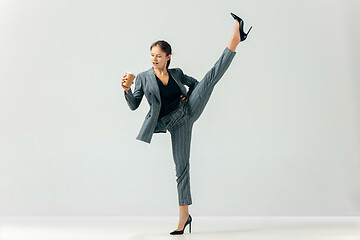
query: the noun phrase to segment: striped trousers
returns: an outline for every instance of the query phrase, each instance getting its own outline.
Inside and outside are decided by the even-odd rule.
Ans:
[[[175,110],[159,119],[164,123],[171,135],[173,159],[175,164],[179,206],[184,205],[192,205],[192,200],[190,188],[190,152],[192,131],[193,125],[200,116],[206,105],[216,84],[221,78],[229,66],[237,52],[233,52],[226,47],[220,57],[211,69],[207,72],[203,78],[198,84],[189,97],[187,101],[180,99],[179,106]]]

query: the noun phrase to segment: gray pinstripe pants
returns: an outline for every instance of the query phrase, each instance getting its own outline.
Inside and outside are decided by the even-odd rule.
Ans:
[[[171,135],[173,157],[175,165],[177,181],[178,199],[179,205],[192,205],[192,200],[190,188],[190,166],[189,162],[192,131],[193,125],[200,116],[206,105],[216,84],[221,78],[229,66],[236,53],[231,51],[226,47],[222,54],[213,67],[209,70],[190,95],[188,101],[180,99],[180,103],[177,109],[170,113],[164,116],[160,119],[167,127]]]

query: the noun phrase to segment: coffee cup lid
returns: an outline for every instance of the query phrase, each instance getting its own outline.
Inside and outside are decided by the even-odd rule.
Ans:
[[[125,72],[131,74],[135,76],[135,74],[129,71],[127,71]]]

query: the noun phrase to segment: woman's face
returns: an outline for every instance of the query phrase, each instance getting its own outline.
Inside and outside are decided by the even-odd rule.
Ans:
[[[153,46],[151,50],[151,59],[150,57],[152,64],[153,68],[158,69],[165,69],[166,67],[167,61],[170,59],[171,55],[170,53],[167,57],[166,54],[166,53],[162,51],[162,49],[158,46]]]

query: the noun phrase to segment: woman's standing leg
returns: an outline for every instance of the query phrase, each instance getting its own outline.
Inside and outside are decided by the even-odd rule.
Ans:
[[[193,91],[190,96],[188,102],[190,114],[190,121],[195,122],[199,117],[203,111],[210,97],[215,85],[221,78],[224,74],[228,68],[233,59],[236,54],[235,50],[240,41],[239,22],[235,20],[234,30],[228,45],[224,50],[220,57],[214,65],[206,74]]]
[[[192,205],[192,200],[190,186],[190,154],[191,140],[192,130],[193,124],[187,120],[181,123],[181,124],[169,129],[171,136],[173,156],[174,161],[175,165],[178,196],[179,210],[179,222],[177,230],[182,230],[187,219],[189,215],[188,209],[188,205]]]

